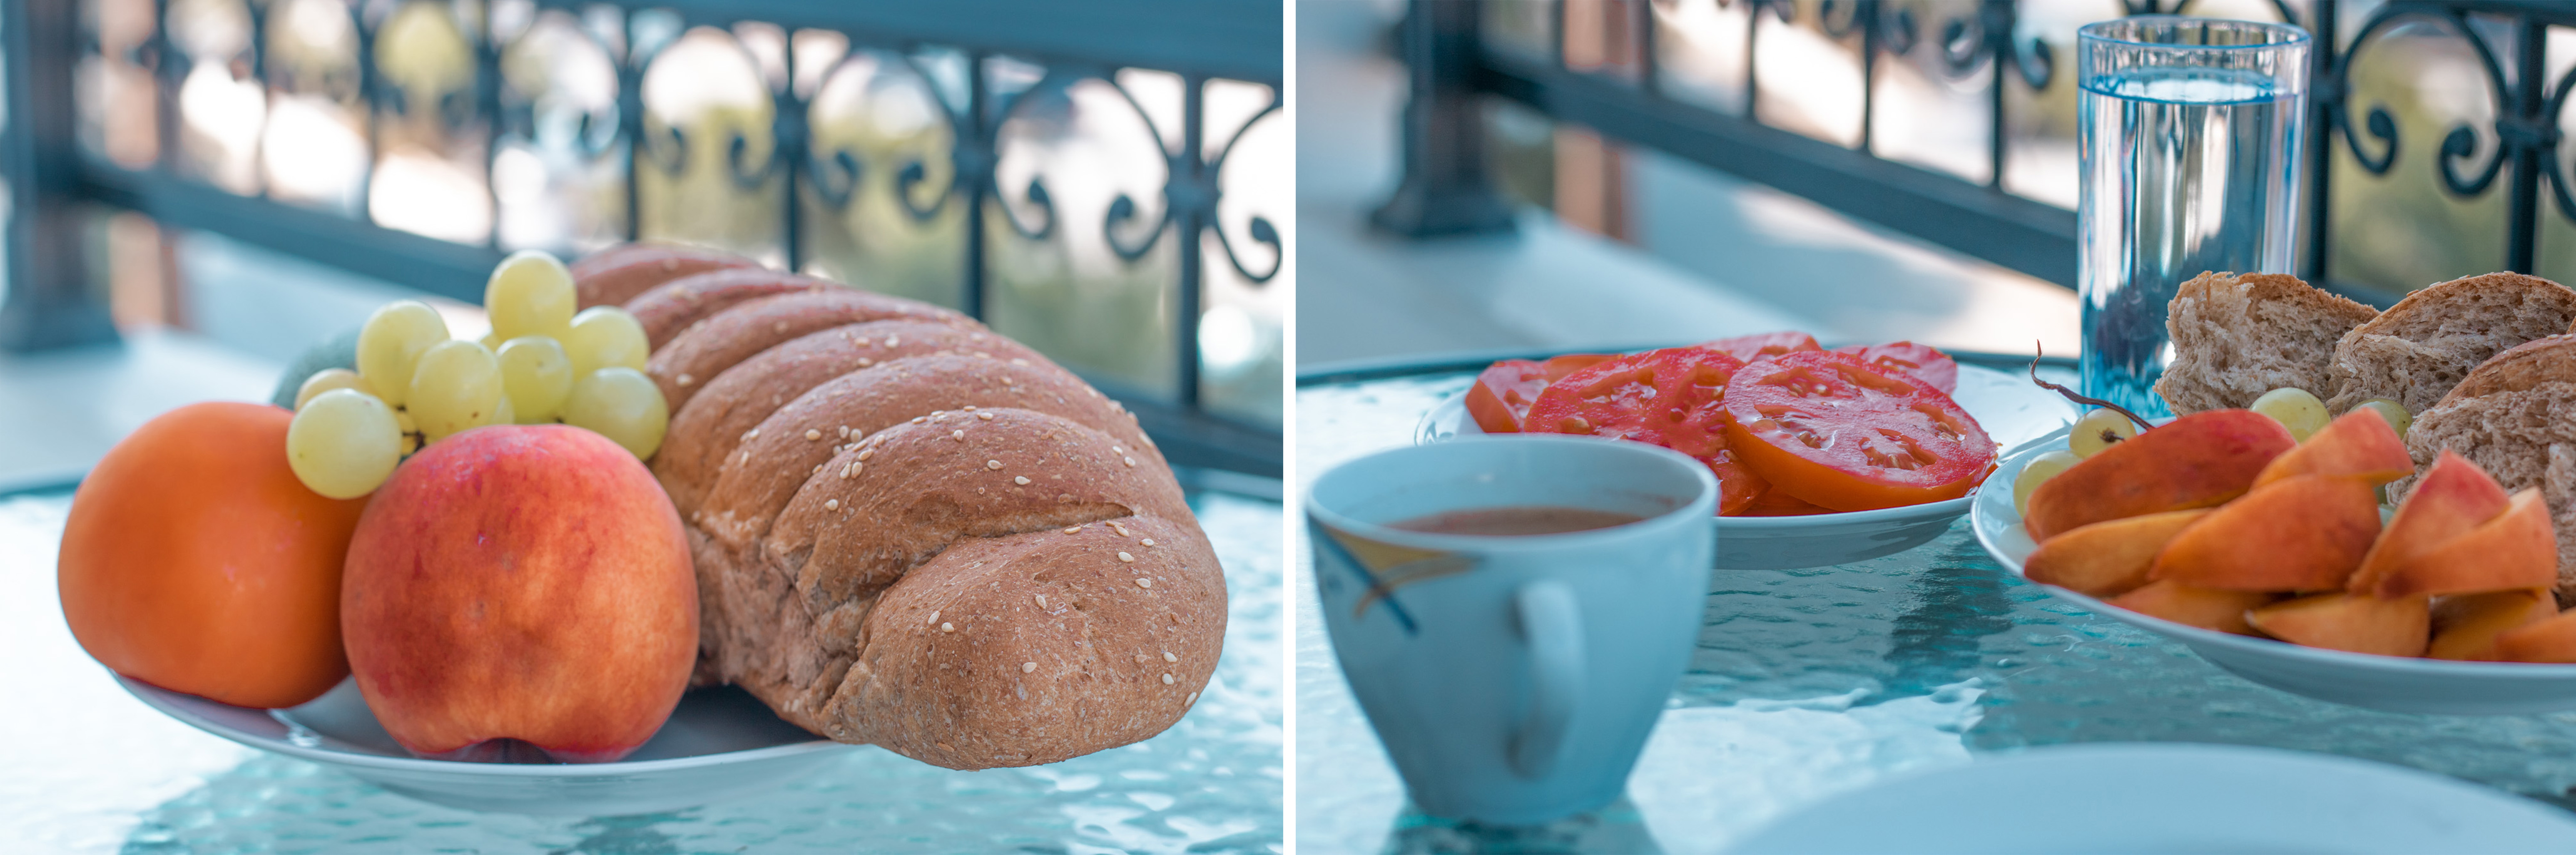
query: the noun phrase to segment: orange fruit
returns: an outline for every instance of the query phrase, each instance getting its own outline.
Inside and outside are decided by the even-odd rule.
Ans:
[[[305,703],[329,690],[348,674],[338,616],[341,569],[364,500],[330,500],[307,489],[290,470],[284,442],[292,412],[265,404],[216,402],[188,405],[157,417],[112,448],[78,487],[58,555],[59,590],[67,622],[84,650],[119,674],[164,688],[245,707],[279,708]]]

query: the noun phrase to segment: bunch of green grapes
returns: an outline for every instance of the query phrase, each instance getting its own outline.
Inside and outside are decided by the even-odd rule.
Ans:
[[[2070,430],[2068,448],[2048,451],[2032,459],[2014,480],[2014,497],[2017,511],[2026,513],[2028,497],[2044,482],[2116,442],[2135,436],[2140,427],[2121,414],[2109,409],[2096,409],[2082,416]],[[2330,415],[2324,402],[2312,393],[2298,388],[2279,388],[2261,395],[2247,408],[2282,424],[2297,442],[2303,442],[2330,423]],[[2397,400],[2373,399],[2356,406],[2380,414],[2402,438],[2411,425],[2411,414]]]
[[[621,308],[602,306],[576,312],[575,288],[568,269],[550,254],[530,251],[511,255],[494,270],[485,294],[493,332],[480,341],[453,339],[437,311],[420,301],[398,301],[379,308],[359,330],[355,371],[332,369],[315,374],[300,388],[288,439],[289,460],[300,480],[319,494],[336,498],[364,496],[380,486],[403,457],[448,436],[485,425],[563,423],[599,432],[644,459],[656,451],[668,427],[667,403],[643,371],[650,350],[640,324]]]

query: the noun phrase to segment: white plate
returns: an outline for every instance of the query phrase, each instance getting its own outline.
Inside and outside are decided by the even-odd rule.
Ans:
[[[1913,548],[1940,536],[1957,517],[1968,512],[1973,493],[1968,497],[1913,506],[1867,511],[1779,517],[1719,517],[1717,569],[1781,569],[1836,565],[1885,556]],[[1953,397],[2003,449],[2071,425],[2079,415],[2073,405],[2055,393],[2036,387],[2024,376],[1962,364]],[[1433,407],[1419,422],[1415,439],[1421,444],[1483,434],[1465,410],[1463,390]]]
[[[2046,586],[2051,593],[2094,612],[2178,640],[2210,662],[2251,681],[2296,694],[2350,705],[2398,712],[2470,715],[2535,713],[2576,709],[2576,665],[2468,662],[2385,656],[2321,649],[2198,628],[2133,612],[2064,588]],[[2063,444],[2064,429],[2010,451],[1974,498],[1970,525],[1987,551],[2011,572],[2021,575],[2023,561],[2035,548],[2012,501],[2011,483],[2032,457]]]
[[[2504,792],[2408,768],[2330,755],[2250,747],[2166,743],[2073,745],[2042,748],[1898,779],[1822,802],[1779,819],[1728,850],[1741,855],[1760,853],[2283,853],[2566,852],[2576,840],[2576,820],[2556,808]]]
[[[476,810],[565,815],[625,815],[668,811],[730,799],[790,783],[845,755],[852,747],[822,739],[780,719],[758,700],[731,687],[688,692],[657,734],[625,761],[595,764],[522,764],[439,761],[412,758],[383,730],[351,679],[306,705],[276,711],[235,707],[121,678],[117,682],[147,704],[183,722],[244,745],[332,767],[391,791],[433,803]]]

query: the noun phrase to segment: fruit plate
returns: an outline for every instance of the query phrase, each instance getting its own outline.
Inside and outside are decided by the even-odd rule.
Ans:
[[[550,815],[627,815],[668,811],[736,798],[793,782],[844,756],[854,747],[824,740],[780,719],[758,700],[733,687],[689,691],[655,736],[624,761],[595,764],[522,764],[441,761],[412,758],[381,727],[351,679],[305,705],[277,711],[237,707],[158,688],[120,676],[119,684],[147,704],[187,724],[241,744],[333,768],[397,793],[441,805],[477,810]]]
[[[2564,851],[2576,834],[2576,821],[2560,810],[2508,793],[2400,766],[2330,755],[2265,748],[2165,743],[2050,746],[1899,778],[1822,802],[1782,817],[1731,847],[1732,853],[1884,853],[2340,852],[2363,853]]]
[[[1975,492],[1967,497],[1912,506],[1866,511],[1778,517],[1719,517],[1717,569],[1784,569],[1835,565],[1885,556],[1919,546],[1947,531],[1951,522],[1968,511]],[[1953,397],[2004,449],[2071,425],[2079,415],[2073,405],[2057,394],[2034,386],[2026,377],[1962,363]],[[1463,390],[1438,403],[1420,419],[1415,438],[1418,444],[1485,435],[1465,410]]]
[[[2396,712],[2467,715],[2525,714],[2576,709],[2576,665],[2468,662],[2385,656],[2323,649],[2199,628],[2133,612],[2058,586],[2044,586],[2054,595],[2096,613],[2170,638],[2187,646],[2209,662],[2253,682],[2295,694],[2355,706]],[[1972,499],[1971,528],[1993,558],[2017,576],[2023,573],[2023,560],[2036,548],[2014,506],[2011,487],[2020,470],[2039,454],[2064,444],[2063,428],[2010,450]]]

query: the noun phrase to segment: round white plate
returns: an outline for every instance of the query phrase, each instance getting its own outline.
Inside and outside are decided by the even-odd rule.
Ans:
[[[1890,555],[1926,543],[1946,531],[1952,521],[1968,511],[1974,492],[1968,497],[1912,506],[1866,511],[1778,517],[1719,517],[1717,569],[1782,569],[1836,565]],[[2070,426],[2079,415],[2074,406],[2056,393],[2035,386],[2025,376],[1961,364],[1954,398],[2003,449]],[[1463,391],[1444,400],[1426,413],[1417,427],[1416,442],[1422,444],[1484,434],[1465,410]]]
[[[332,767],[396,793],[442,805],[477,810],[560,815],[625,815],[668,811],[730,799],[790,783],[845,755],[853,747],[821,739],[780,719],[758,700],[734,687],[690,691],[655,736],[624,761],[595,764],[519,764],[440,761],[413,758],[386,733],[366,705],[353,680],[346,680],[321,698],[297,707],[275,711],[231,706],[119,677],[117,682],[147,704],[183,722],[244,745]]]
[[[1729,849],[1738,855],[1761,853],[2283,853],[2566,852],[2576,840],[2576,818],[2540,802],[2419,770],[2338,756],[2251,747],[2163,743],[2070,745],[2040,748],[1889,781],[1788,814]]]
[[[2395,712],[2471,715],[2534,713],[2576,709],[2576,665],[2467,662],[2363,654],[2307,647],[2266,639],[2207,630],[2133,612],[2064,588],[2046,586],[2051,593],[2094,612],[2178,640],[2212,663],[2256,683],[2318,699]],[[2015,575],[2023,574],[2023,561],[2035,548],[2012,501],[2011,486],[2018,472],[2040,453],[2063,445],[2063,429],[2009,451],[1973,499],[1971,526],[1984,548]]]

